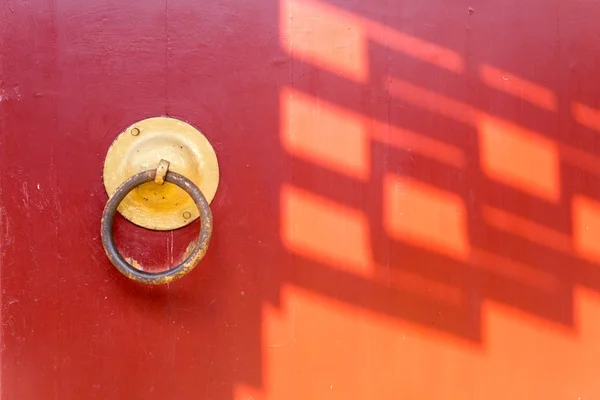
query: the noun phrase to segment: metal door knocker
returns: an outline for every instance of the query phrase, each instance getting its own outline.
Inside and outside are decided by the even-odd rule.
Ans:
[[[207,252],[213,229],[212,213],[209,205],[216,192],[219,179],[219,170],[215,152],[209,142],[197,129],[182,121],[166,117],[156,117],[137,122],[122,132],[112,144],[106,156],[104,170],[104,185],[110,197],[104,209],[101,225],[102,242],[109,260],[122,274],[135,281],[147,284],[164,284],[180,278],[190,272],[202,259]],[[199,217],[201,221],[201,229],[197,240],[190,244],[184,260],[172,269],[158,272],[144,271],[137,262],[126,260],[117,249],[113,235],[113,222],[117,211],[134,224],[153,230],[172,230],[187,225]]]

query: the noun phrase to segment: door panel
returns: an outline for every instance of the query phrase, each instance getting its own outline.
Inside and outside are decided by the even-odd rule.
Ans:
[[[597,85],[599,3],[579,1],[459,2],[292,0],[196,2],[185,0],[107,1],[37,0],[3,3],[0,12],[0,152],[2,399],[352,399],[414,397],[433,399],[592,398],[600,394],[593,367],[600,354],[598,314],[600,310],[597,239],[600,228],[600,108]],[[215,227],[208,254],[191,274],[167,286],[151,287],[128,281],[105,257],[100,238],[100,218],[107,199],[101,178],[106,149],[123,129],[139,119],[161,114],[183,119],[200,129],[215,147],[221,170],[220,186],[212,205]],[[154,268],[176,264],[199,229],[198,222],[174,232],[151,232],[117,217],[115,235],[122,253]]]

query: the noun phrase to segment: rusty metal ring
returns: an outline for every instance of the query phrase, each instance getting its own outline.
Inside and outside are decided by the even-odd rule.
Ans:
[[[194,244],[193,248],[185,260],[173,268],[165,271],[157,272],[147,272],[136,268],[126,261],[117,249],[112,232],[114,219],[119,205],[124,198],[135,188],[145,183],[154,181],[156,176],[156,170],[148,170],[133,176],[120,185],[114,194],[108,201],[103,212],[101,227],[102,242],[106,253],[111,262],[122,274],[135,281],[146,284],[165,284],[180,278],[190,272],[201,260],[205,255],[211,238],[213,227],[213,218],[208,202],[200,189],[191,181],[182,175],[170,171],[166,173],[165,180],[178,186],[186,191],[193,199],[200,213],[201,227],[198,239]]]

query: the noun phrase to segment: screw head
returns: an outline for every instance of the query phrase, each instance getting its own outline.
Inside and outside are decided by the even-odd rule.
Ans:
[[[183,213],[183,217],[186,219],[187,219],[191,218],[191,213],[190,211],[186,211]]]
[[[131,129],[131,133],[134,137],[135,136],[139,135],[140,131],[139,128],[135,128]]]

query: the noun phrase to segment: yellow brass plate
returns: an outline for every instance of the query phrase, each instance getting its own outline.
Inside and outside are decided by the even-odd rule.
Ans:
[[[119,185],[132,176],[145,170],[157,168],[161,159],[170,162],[169,171],[173,171],[185,176],[199,187],[209,203],[214,198],[219,182],[219,169],[215,151],[204,135],[191,125],[177,119],[166,117],[154,117],[137,122],[128,127],[118,136],[109,149],[105,160],[103,176],[105,188],[111,198]],[[190,196],[182,189],[166,181],[162,186],[152,181],[133,190],[121,203],[118,210],[124,217],[136,225],[155,230],[172,230],[185,226],[199,217],[199,213]]]

